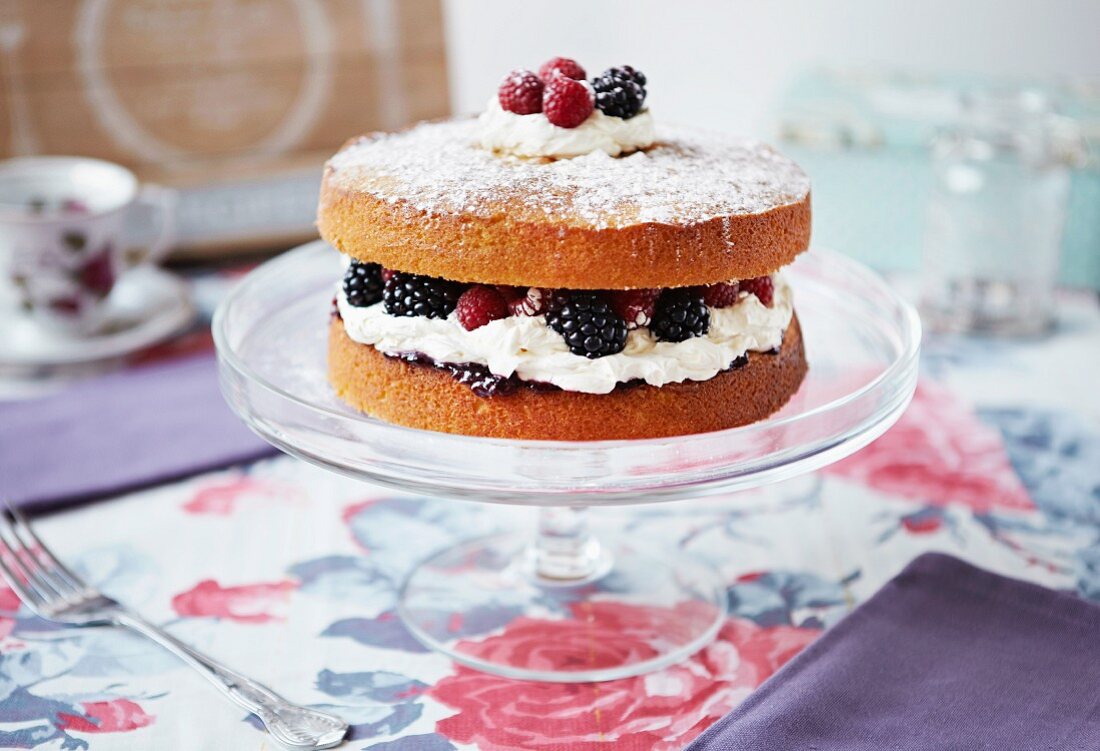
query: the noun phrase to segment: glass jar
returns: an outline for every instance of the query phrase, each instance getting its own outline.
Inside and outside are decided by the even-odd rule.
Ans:
[[[1060,251],[1070,180],[1070,168],[1079,153],[1079,137],[1071,122],[1057,116],[1049,99],[1037,91],[969,93],[961,96],[959,120],[936,136],[932,145],[933,177],[923,241],[921,311],[926,324],[933,330],[1031,336],[1049,330],[1055,319],[1054,292],[1060,265]]]

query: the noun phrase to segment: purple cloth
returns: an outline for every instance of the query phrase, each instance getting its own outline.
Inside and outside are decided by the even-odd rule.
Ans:
[[[80,383],[45,398],[0,404],[0,494],[26,508],[44,510],[118,493],[273,454],[273,448],[251,433],[226,405],[219,391],[215,356],[208,354],[135,368]]]
[[[764,683],[739,706],[688,746],[689,751],[774,750],[873,751],[1100,749],[1100,606],[1075,597],[987,572],[942,554],[925,554],[910,564],[903,572]]]

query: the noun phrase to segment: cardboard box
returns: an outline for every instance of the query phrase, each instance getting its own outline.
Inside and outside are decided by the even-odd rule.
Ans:
[[[393,129],[421,119],[445,115],[449,108],[440,0],[12,0],[5,0],[0,9],[0,157],[34,154],[80,154],[119,162],[135,170],[141,178],[181,189],[180,226],[181,254],[216,253],[252,246],[284,245],[310,236],[322,162],[349,137],[365,131]]]

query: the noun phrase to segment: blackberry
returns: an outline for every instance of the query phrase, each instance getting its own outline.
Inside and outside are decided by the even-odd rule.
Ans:
[[[437,278],[400,272],[394,272],[385,284],[382,297],[386,313],[396,316],[420,316],[432,318],[446,318],[455,308],[463,289],[460,284]]]
[[[644,90],[647,84],[647,79],[644,73],[628,65],[624,65],[614,69],[626,74],[636,82]]]
[[[644,74],[628,66],[609,68],[591,81],[595,94],[595,106],[606,115],[629,119],[635,116],[642,109],[647,93],[645,88],[646,78]]]
[[[627,335],[626,323],[612,309],[607,300],[597,293],[585,292],[572,292],[561,305],[547,314],[548,325],[561,335],[573,354],[593,359],[621,352],[625,347]]]
[[[382,299],[383,285],[380,265],[373,263],[363,263],[353,260],[345,273],[342,285],[343,291],[349,304],[354,307],[366,307],[377,303]]]
[[[666,290],[658,300],[650,329],[658,339],[663,341],[678,342],[706,334],[709,328],[709,311],[703,299],[699,293],[688,288]]]

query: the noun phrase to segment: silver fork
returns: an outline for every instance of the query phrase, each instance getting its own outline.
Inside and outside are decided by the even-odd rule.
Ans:
[[[17,595],[36,615],[48,620],[75,626],[118,626],[128,628],[152,640],[198,671],[235,703],[258,717],[274,739],[290,749],[326,749],[340,744],[349,729],[347,723],[333,715],[291,703],[266,687],[200,653],[87,584],[57,559],[41,541],[22,514],[8,502],[5,510],[0,511],[0,572]]]

